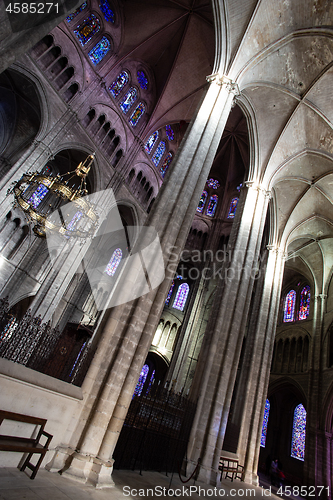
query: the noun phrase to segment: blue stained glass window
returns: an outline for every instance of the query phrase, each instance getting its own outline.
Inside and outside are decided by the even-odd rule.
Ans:
[[[155,131],[148,139],[145,145],[145,151],[149,154],[150,154],[157,140],[159,135],[158,131]]]
[[[306,430],[306,411],[303,405],[299,404],[294,410],[293,425],[292,435],[291,452],[291,457],[295,458],[299,460],[304,461],[305,444]]]
[[[175,280],[172,280],[172,282],[166,299],[165,304],[166,305],[168,305],[170,301],[171,296],[174,288],[175,282]]]
[[[104,57],[110,49],[111,48],[111,44],[107,37],[103,36],[103,37],[88,54],[89,57],[91,61],[94,65],[97,65]]]
[[[263,422],[262,429],[260,446],[263,447],[265,447],[266,442],[267,430],[268,421],[269,417],[270,407],[270,403],[268,399],[266,399],[265,406]]]
[[[227,218],[234,218],[236,213],[237,206],[239,198],[236,197],[231,200],[231,201]]]
[[[36,209],[39,205],[43,199],[49,191],[47,187],[42,184],[40,184],[37,189],[31,196],[28,200],[28,204],[29,203]]]
[[[109,88],[110,93],[114,96],[112,97],[117,97],[126,84],[128,83],[129,79],[128,73],[126,71],[122,71],[118,76],[114,82],[113,82]]]
[[[149,383],[146,393],[146,395],[149,394],[152,384],[153,383],[155,374],[155,370],[153,370]]]
[[[296,294],[295,290],[290,290],[285,299],[284,312],[284,322],[290,322],[294,321],[294,314],[295,308]]]
[[[114,13],[110,7],[108,0],[101,0],[100,4],[99,5],[100,9],[103,14],[106,21],[109,22],[114,23],[115,19],[115,17]]]
[[[86,1],[82,3],[73,13],[69,15],[66,19],[68,23],[71,21],[81,12],[87,7],[87,3]]]
[[[171,152],[169,152],[166,157],[161,167],[160,168],[160,172],[163,178],[164,178],[166,172],[173,158],[173,153]]]
[[[77,27],[74,31],[75,34],[79,41],[82,46],[86,45],[86,43],[88,43],[94,34],[95,35],[100,29],[100,23],[97,17],[93,14],[91,14],[91,16],[84,20],[82,24]]]
[[[166,132],[168,139],[168,140],[173,141],[174,139],[174,132],[171,126],[172,125],[166,125]]]
[[[132,114],[129,121],[132,127],[135,127],[142,116],[144,114],[145,108],[143,104],[144,103],[139,103]]]
[[[197,208],[197,212],[202,213],[205,205],[208,194],[206,191],[203,191]]]
[[[207,183],[208,187],[215,189],[218,189],[220,186],[220,184],[218,180],[211,178],[207,180]]]
[[[300,305],[298,318],[299,320],[303,320],[307,318],[309,314],[310,306],[310,286],[306,285],[308,286],[303,287],[300,297]]]
[[[187,298],[189,291],[189,285],[186,283],[184,283],[179,286],[173,305],[173,308],[183,311]]]
[[[135,395],[139,396],[141,395],[144,384],[147,378],[147,376],[149,372],[149,366],[146,364],[145,364],[142,369],[140,373],[140,375],[134,391],[133,398]]]
[[[142,71],[138,71],[137,74],[137,79],[142,90],[147,90],[148,86],[148,80],[144,72]]]
[[[120,104],[120,107],[125,114],[127,113],[129,109],[137,98],[137,91],[133,86],[126,94]]]
[[[157,167],[166,149],[166,145],[164,141],[161,141],[156,149],[154,154],[152,158],[152,160],[155,166]]]
[[[206,211],[206,215],[213,217],[215,214],[217,206],[218,200],[218,196],[216,195],[212,195],[210,198]]]
[[[68,232],[69,231],[73,231],[73,230],[78,222],[83,216],[83,214],[81,211],[77,211],[74,215],[70,222],[69,223],[67,227]]]
[[[106,267],[105,271],[109,276],[113,276],[115,273],[119,265],[122,258],[122,250],[118,247],[113,253],[109,262]]]

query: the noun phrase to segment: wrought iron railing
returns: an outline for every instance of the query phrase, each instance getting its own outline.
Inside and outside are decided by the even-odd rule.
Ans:
[[[94,353],[87,339],[72,343],[70,350],[58,328],[51,328],[50,322],[42,323],[41,318],[32,316],[29,310],[19,322],[9,311],[8,298],[0,299],[0,357],[20,364],[37,371],[75,385],[81,386]]]

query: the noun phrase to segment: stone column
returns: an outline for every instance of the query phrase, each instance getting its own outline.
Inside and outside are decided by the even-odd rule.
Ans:
[[[182,249],[184,245],[203,189],[222,135],[232,105],[235,87],[228,79],[214,75],[209,80],[210,84],[194,121],[187,131],[183,143],[167,173],[166,177],[146,224],[155,228],[159,235],[164,257],[164,263],[167,270],[166,278],[160,286],[146,295],[125,305],[114,308],[104,326],[99,345],[83,386],[84,402],[78,421],[73,424],[74,432],[67,432],[69,448],[58,450],[55,459],[48,467],[54,469],[58,465],[63,465],[71,450],[78,450],[71,456],[71,464],[64,474],[81,482],[93,484],[98,487],[112,487],[111,475],[113,462],[112,455],[124,421],[140,371],[152,341],[177,264]]]
[[[205,356],[204,365],[204,372],[201,382],[197,410],[191,434],[188,455],[191,461],[196,463],[200,456],[201,462],[199,478],[209,483],[216,484],[219,460],[221,453],[236,375],[248,314],[254,280],[257,269],[257,264],[268,202],[268,198],[265,191],[249,181],[244,189],[244,194],[239,201],[241,213],[235,227],[236,234],[232,235],[232,256],[230,267],[224,269],[223,283],[217,287],[222,290],[217,292],[214,308],[215,324],[211,324],[212,333],[209,348]]]
[[[268,246],[269,252],[257,321],[254,326],[249,352],[249,362],[245,373],[241,374],[247,379],[242,395],[243,402],[240,423],[240,432],[237,453],[240,463],[244,465],[244,480],[253,484],[258,484],[257,472],[260,448],[261,430],[267,392],[268,388],[276,327],[284,266],[284,255],[279,249],[273,246]]]
[[[312,340],[312,344],[309,355],[309,378],[306,411],[307,411],[306,432],[306,441],[304,467],[304,484],[312,485],[327,486],[325,483],[325,475],[323,467],[323,458],[325,445],[323,443],[323,433],[320,428],[321,424],[321,412],[322,390],[323,382],[322,378],[323,360],[323,326],[327,295],[320,294],[315,297],[314,304]]]

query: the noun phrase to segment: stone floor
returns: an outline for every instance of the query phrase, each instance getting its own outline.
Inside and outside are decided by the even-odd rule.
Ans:
[[[90,486],[82,485],[60,475],[56,473],[51,473],[41,468],[33,481],[28,478],[26,474],[15,468],[1,468],[0,473],[0,500],[121,500],[143,498],[155,499],[166,497],[174,497],[199,499],[231,497],[236,499],[255,498],[271,498],[275,500],[282,496],[275,496],[276,488],[269,489],[269,485],[263,477],[261,487],[257,487],[238,481],[223,480],[214,492],[214,488],[192,480],[188,483],[182,484],[177,474],[172,477],[156,472],[145,471],[141,476],[138,471],[114,471],[113,477],[115,485],[112,489],[102,490],[97,490]]]

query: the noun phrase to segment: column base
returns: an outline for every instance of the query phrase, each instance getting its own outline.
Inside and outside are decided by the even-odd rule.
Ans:
[[[75,450],[67,447],[63,447],[59,446],[60,447],[56,447],[54,454],[51,460],[45,465],[45,469],[46,469],[51,472],[58,472],[63,469],[70,464],[71,457],[75,451]]]
[[[107,462],[100,459],[75,452],[73,455],[71,463],[68,469],[63,472],[62,475],[83,484],[88,484],[93,486],[97,489],[112,488],[114,485],[111,475],[113,470],[113,466],[114,460],[107,461]]]
[[[243,476],[243,478],[242,478],[245,483],[251,484],[255,486],[259,486],[259,478],[257,474],[250,471],[244,471]]]

